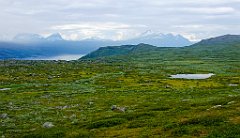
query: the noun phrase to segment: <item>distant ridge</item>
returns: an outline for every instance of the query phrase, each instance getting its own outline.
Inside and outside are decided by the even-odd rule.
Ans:
[[[167,34],[155,33],[151,31],[148,31],[135,38],[128,40],[121,40],[117,41],[95,38],[76,41],[66,40],[62,37],[60,33],[51,34],[47,38],[37,34],[22,34],[16,35],[12,41],[4,42],[0,42],[0,59],[20,59],[25,58],[40,57],[57,56],[65,54],[75,54],[85,55],[93,51],[99,49],[97,48],[105,46],[128,45],[137,45],[140,43],[145,43],[156,46],[161,47],[167,47],[165,46],[174,47],[181,47],[191,45],[189,44],[193,44],[188,40],[180,35]],[[126,52],[126,50],[122,50],[122,53]],[[120,52],[115,52],[118,53]],[[134,52],[137,53],[139,52]]]
[[[170,33],[168,34],[156,33],[152,32],[154,31],[148,30],[137,37],[129,40],[123,41],[124,44],[134,44],[136,45],[140,43],[143,43],[160,47],[179,47],[188,46],[194,43],[191,42],[187,39],[181,35],[174,35]]]
[[[52,34],[47,37],[44,37],[40,35],[36,34],[20,34],[16,35],[13,39],[13,42],[19,42],[28,43],[37,42],[52,41],[62,41],[64,40],[61,35],[62,34],[56,33],[54,34]]]
[[[116,46],[112,46],[102,47],[95,51],[83,57],[82,59],[93,58],[99,58],[112,56],[125,55],[134,53],[143,52],[149,50],[153,50],[158,48],[155,46],[150,45],[141,43],[142,44],[134,45],[130,45]]]
[[[203,40],[193,45],[204,45],[206,46],[211,45],[219,45],[223,44],[223,45],[236,43],[240,43],[240,35],[234,35],[229,34],[221,36],[220,36],[208,39]]]
[[[120,56],[124,56],[125,58],[129,57],[134,58],[147,58],[164,59],[164,58],[177,60],[180,59],[184,59],[188,58],[192,59],[210,59],[208,58],[217,59],[236,59],[240,60],[240,36],[238,35],[223,35],[225,36],[221,36],[204,40],[190,46],[178,48],[169,48],[157,47],[150,45],[145,44],[133,45],[129,45],[110,47],[103,47],[81,58],[82,59],[92,59],[107,58],[111,58]]]

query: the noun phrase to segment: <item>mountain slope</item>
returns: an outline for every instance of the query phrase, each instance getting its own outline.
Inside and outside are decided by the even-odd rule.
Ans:
[[[174,35],[168,34],[168,35],[152,33],[153,32],[147,32],[134,39],[121,41],[106,40],[98,39],[89,39],[78,41],[72,41],[64,40],[60,33],[53,34],[47,37],[43,37],[37,34],[20,34],[16,36],[12,42],[0,42],[0,59],[8,59],[41,57],[56,56],[64,54],[79,54],[83,55],[95,50],[100,47],[105,46],[121,45],[138,44],[143,42],[153,44],[157,46],[183,46],[191,43],[186,39],[179,35]],[[116,53],[114,49],[106,51],[106,55],[107,55],[113,52],[114,54],[127,52],[128,51],[120,48]],[[187,42],[185,44],[181,43],[182,39]]]
[[[142,58],[163,59],[174,59],[172,60],[185,59],[187,58],[192,59],[226,59],[231,59],[240,60],[240,36],[234,35],[224,35],[226,36],[222,36],[214,38],[203,40],[201,42],[194,44],[190,46],[178,48],[168,48],[156,47],[149,45],[144,44],[136,45],[123,46],[113,47],[104,47],[97,50],[81,58],[84,59],[92,59],[112,57],[121,56],[129,57],[134,58]],[[130,47],[133,49],[127,49],[126,51],[126,47]],[[144,49],[140,48],[144,46]],[[134,48],[139,50],[133,50]]]
[[[137,53],[136,54],[147,51],[148,50],[152,50],[157,49],[157,47],[145,44],[139,44],[137,45],[128,45],[118,46],[114,46],[102,47],[95,51],[83,57],[82,59],[93,58],[97,58],[101,57],[100,58],[112,56],[119,56],[131,54]]]

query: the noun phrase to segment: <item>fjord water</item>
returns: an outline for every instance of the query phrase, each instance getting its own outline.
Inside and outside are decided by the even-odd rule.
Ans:
[[[67,60],[65,61],[77,60],[83,56],[85,55],[77,54],[65,54],[63,55],[54,56],[48,57],[36,57],[26,58],[23,60]]]
[[[171,75],[170,79],[171,78],[178,79],[207,79],[216,74],[210,73],[208,74],[181,74]]]

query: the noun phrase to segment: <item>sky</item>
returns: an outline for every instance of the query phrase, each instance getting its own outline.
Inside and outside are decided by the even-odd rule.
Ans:
[[[76,40],[91,38],[121,40],[126,39],[130,39],[139,35],[148,30],[153,30],[151,32],[168,34],[166,33],[180,34],[189,39],[194,41],[227,34],[240,34],[240,0],[0,0],[0,39],[5,40],[13,38],[15,35],[23,33],[30,33],[39,34],[46,36],[52,33],[60,33],[65,39]]]

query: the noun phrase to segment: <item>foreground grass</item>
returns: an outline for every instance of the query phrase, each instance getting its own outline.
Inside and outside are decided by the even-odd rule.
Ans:
[[[97,61],[92,62],[88,61],[81,62],[49,61],[0,61],[0,114],[7,114],[7,117],[1,116],[0,131],[0,136],[11,137],[240,137],[239,133],[240,129],[240,65],[240,61],[214,61],[210,60],[166,61],[151,60],[147,62],[138,60],[132,61],[127,62]],[[215,73],[216,75],[209,79],[205,80],[195,80],[169,79],[169,75],[178,73]],[[126,112],[114,111],[110,109],[114,105],[127,108]],[[44,122],[51,122],[54,126],[50,128],[43,128]]]

